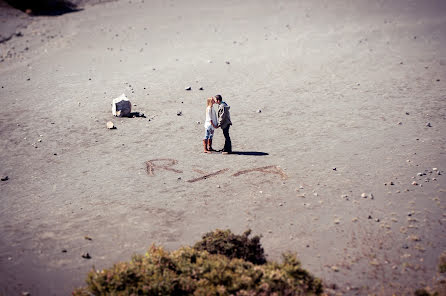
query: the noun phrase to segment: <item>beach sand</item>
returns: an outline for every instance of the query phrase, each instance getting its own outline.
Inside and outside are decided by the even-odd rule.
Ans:
[[[144,253],[152,243],[172,250],[199,240],[204,233],[219,228],[239,233],[249,228],[260,235],[269,260],[280,260],[283,251],[297,252],[303,267],[322,279],[329,288],[343,295],[406,295],[417,289],[438,284],[437,264],[441,252],[446,250],[446,154],[446,6],[444,1],[227,1],[131,0],[88,5],[82,11],[56,16],[22,17],[21,33],[0,44],[0,148],[0,175],[9,179],[0,183],[0,294],[69,295],[75,287],[83,286],[88,270],[110,267],[115,262],[129,260],[134,253]],[[202,153],[206,98],[220,93],[231,108],[233,155]],[[118,118],[111,115],[111,101],[124,92],[131,101],[135,112],[143,112],[146,117]],[[223,147],[223,135],[217,130],[213,148]],[[106,122],[112,121],[118,129],[107,130]],[[91,260],[80,257],[88,252]]]

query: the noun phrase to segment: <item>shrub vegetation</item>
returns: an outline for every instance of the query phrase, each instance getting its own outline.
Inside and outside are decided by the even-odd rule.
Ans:
[[[165,250],[161,247],[152,246],[145,255],[135,255],[131,261],[115,264],[112,268],[99,271],[93,270],[87,276],[87,286],[74,291],[73,295],[77,296],[96,295],[238,295],[242,296],[267,295],[320,295],[322,291],[322,283],[301,267],[300,263],[294,254],[283,254],[283,259],[281,263],[273,262],[266,262],[259,237],[249,238],[250,230],[239,236],[235,235],[228,231],[217,230],[203,236],[203,240],[199,242],[193,247],[184,247],[171,252]]]

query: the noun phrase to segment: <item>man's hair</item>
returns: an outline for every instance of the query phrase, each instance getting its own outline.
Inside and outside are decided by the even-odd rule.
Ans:
[[[215,99],[218,101],[222,101],[222,96],[218,94],[218,95],[215,96]]]

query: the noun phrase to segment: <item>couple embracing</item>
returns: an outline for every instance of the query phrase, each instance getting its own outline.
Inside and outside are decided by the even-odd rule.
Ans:
[[[205,128],[205,135],[203,141],[204,149],[204,153],[212,153],[212,151],[216,151],[212,147],[212,140],[215,128],[220,128],[222,129],[225,140],[224,148],[221,150],[222,154],[230,154],[232,151],[232,147],[231,140],[229,134],[229,129],[232,124],[230,117],[229,107],[222,99],[221,95],[217,95],[214,97],[208,98],[207,101]],[[213,106],[216,102],[219,105],[218,110],[218,119]]]

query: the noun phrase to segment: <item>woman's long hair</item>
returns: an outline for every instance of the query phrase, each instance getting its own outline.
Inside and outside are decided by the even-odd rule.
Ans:
[[[213,103],[213,98],[211,97],[212,98],[207,98],[206,103],[207,103],[207,107],[212,107]]]

